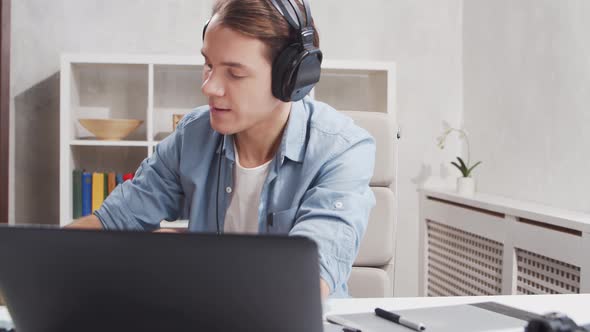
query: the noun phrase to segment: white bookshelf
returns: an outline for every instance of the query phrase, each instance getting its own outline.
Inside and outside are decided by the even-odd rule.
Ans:
[[[69,54],[61,56],[60,135],[60,225],[68,224],[72,219],[73,192],[72,187],[72,171],[77,168],[93,171],[134,172],[144,158],[151,156],[157,143],[172,131],[172,114],[186,114],[196,107],[207,104],[207,100],[200,90],[203,61],[201,56],[137,55]],[[340,110],[368,111],[390,113],[395,117],[395,64],[388,62],[356,61],[335,61],[325,60],[322,65],[321,80],[311,94],[315,99],[323,101]],[[78,118],[130,118],[144,120],[143,124],[128,137],[120,141],[109,141],[97,140],[79,124]]]

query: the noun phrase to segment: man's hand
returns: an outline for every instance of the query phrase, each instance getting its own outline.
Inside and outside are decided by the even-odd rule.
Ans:
[[[100,222],[99,218],[94,215],[91,215],[78,219],[67,225],[63,227],[65,228],[78,229],[103,229],[102,223]]]
[[[326,281],[324,281],[321,277],[320,280],[320,289],[322,301],[326,300],[330,293],[330,289]]]
[[[154,233],[186,233],[187,231],[187,229],[183,228],[161,228],[159,229],[154,231]]]

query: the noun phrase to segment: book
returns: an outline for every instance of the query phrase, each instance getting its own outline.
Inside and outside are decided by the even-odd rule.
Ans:
[[[91,207],[92,209],[92,174],[87,172],[83,172],[82,175],[82,216],[86,216],[92,213]]]
[[[123,177],[124,176],[120,173],[117,173],[116,176],[116,185],[118,185],[124,182]]]
[[[127,173],[123,175],[123,181],[132,180],[134,176],[134,173]]]
[[[103,173],[104,177],[104,192],[103,201],[107,197],[109,193],[108,188],[108,173]]]
[[[92,212],[93,212],[100,208],[104,199],[104,173],[94,172],[92,175]]]
[[[109,194],[113,191],[116,186],[116,176],[114,172],[110,172],[109,174],[108,172],[108,194]]]
[[[82,215],[82,171],[76,168],[73,172],[73,182],[72,180],[73,188],[73,206],[72,215],[73,219],[79,219]]]

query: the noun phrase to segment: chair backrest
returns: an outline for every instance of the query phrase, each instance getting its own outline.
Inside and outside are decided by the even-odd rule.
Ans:
[[[388,297],[393,296],[393,283],[394,269],[396,208],[394,190],[396,162],[395,157],[395,126],[392,118],[389,114],[376,112],[344,111],[344,113],[351,117],[357,125],[368,131],[376,139],[376,157],[374,174],[370,184],[376,199],[376,205],[371,213],[367,230],[361,244],[359,253],[354,263],[348,283],[350,295],[354,297]]]

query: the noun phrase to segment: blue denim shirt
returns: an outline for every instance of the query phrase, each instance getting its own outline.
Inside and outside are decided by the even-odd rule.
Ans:
[[[309,237],[318,244],[320,263],[320,275],[329,285],[333,296],[347,296],[346,284],[368,222],[369,213],[376,202],[369,183],[374,171],[375,141],[367,132],[354,124],[350,118],[327,105],[306,97],[301,101],[293,103],[287,125],[278,150],[270,165],[270,170],[262,189],[258,216],[259,234],[284,234]],[[214,131],[210,124],[209,106],[198,108],[184,117],[179,123],[175,132],[159,143],[153,155],[142,162],[132,181],[126,181],[114,190],[95,213],[106,229],[156,230],[162,220],[189,219],[189,232],[217,232],[217,214],[222,229],[232,190],[232,171],[235,166],[233,136],[224,136]],[[215,204],[218,178],[220,182],[219,205]]]

